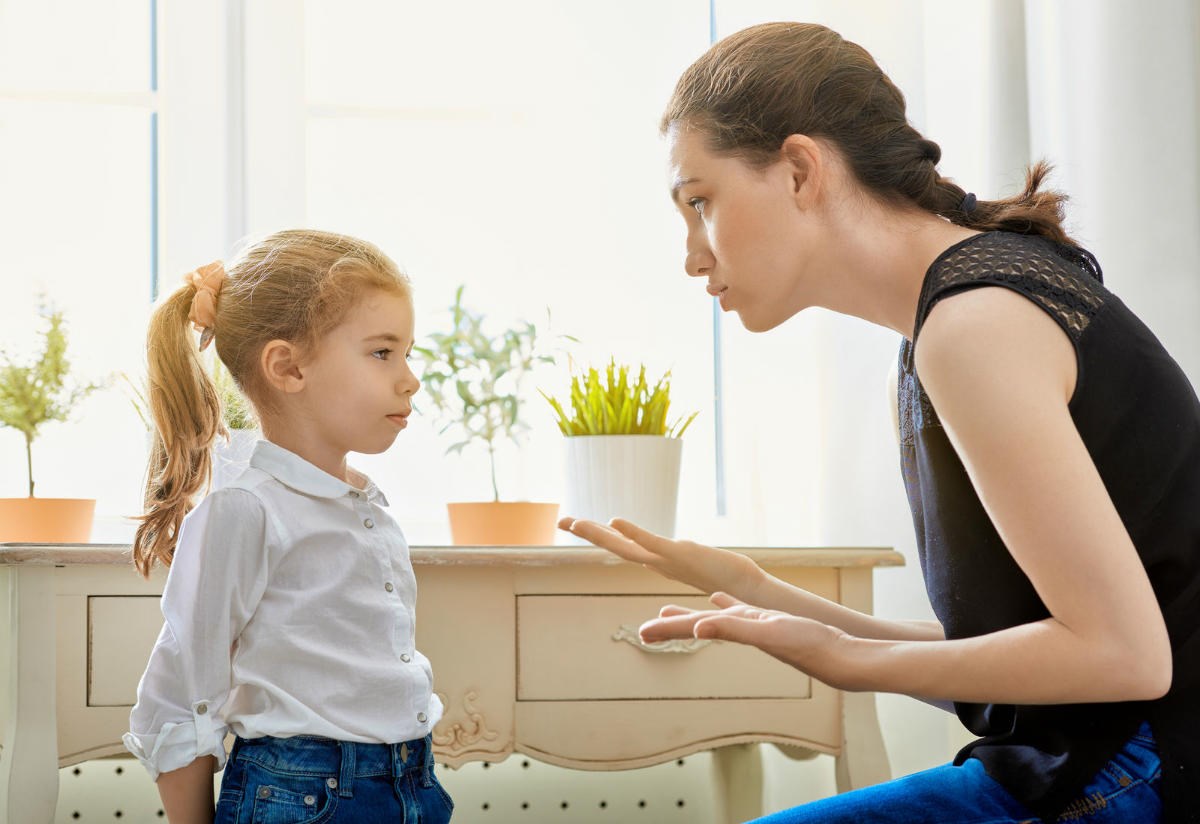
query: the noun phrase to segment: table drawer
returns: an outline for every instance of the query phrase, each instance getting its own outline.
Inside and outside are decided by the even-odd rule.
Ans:
[[[812,684],[806,675],[751,647],[724,642],[699,642],[699,648],[685,652],[651,652],[626,639],[635,636],[638,625],[655,615],[663,604],[672,603],[694,608],[711,608],[711,603],[703,596],[525,595],[517,599],[517,700],[522,701],[568,701],[581,700],[811,698]]]

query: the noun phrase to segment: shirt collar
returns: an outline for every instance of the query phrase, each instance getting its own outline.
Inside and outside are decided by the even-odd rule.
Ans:
[[[262,437],[256,444],[250,459],[250,465],[267,473],[290,488],[307,495],[328,498],[357,497],[362,494],[366,499],[388,507],[386,497],[369,478],[356,470],[350,470],[364,480],[364,486],[361,490],[333,476],[292,452]]]

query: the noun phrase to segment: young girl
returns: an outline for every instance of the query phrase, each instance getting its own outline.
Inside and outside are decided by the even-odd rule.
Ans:
[[[669,607],[641,630],[646,640],[693,636],[749,643],[842,690],[892,691],[952,705],[978,739],[945,766],[769,816],[771,824],[859,822],[1200,822],[1195,786],[1200,776],[1200,406],[1187,378],[1147,328],[1102,284],[1100,268],[1062,229],[1061,194],[1039,191],[1046,168],[1034,167],[1020,196],[982,202],[937,172],[940,149],[908,124],[902,95],[863,49],[821,26],[783,23],[753,27],[722,40],[683,74],[662,122],[670,149],[672,196],[687,225],[686,270],[752,331],[768,331],[810,305],[861,317],[901,333],[898,403],[903,476],[916,528],[919,557],[937,622],[894,621],[861,614],[784,584],[736,553],[655,536],[621,520],[609,527],[566,519],[562,526],[620,555],[708,592],[719,609],[697,612]]]
[[[146,669],[124,742],[155,779],[171,823],[214,822],[212,773],[224,766],[216,822],[448,821],[454,805],[435,778],[430,733],[441,714],[428,660],[413,646],[416,590],[407,544],[378,487],[346,464],[347,452],[383,453],[405,427],[419,383],[408,364],[414,321],[409,281],[378,248],[354,238],[312,231],[284,231],[250,247],[227,272],[216,262],[194,272],[152,315],[147,342],[151,406],[159,438],[149,471],[145,511],[134,542],[134,562],[144,576],[156,562],[170,566],[162,601],[165,622]],[[241,477],[194,505],[210,478],[210,446],[222,431],[220,403],[198,355],[210,342],[258,414],[264,434]],[[228,731],[237,735],[227,760],[223,741]]]

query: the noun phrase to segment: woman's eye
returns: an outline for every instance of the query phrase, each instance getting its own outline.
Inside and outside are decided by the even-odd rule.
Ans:
[[[705,201],[701,198],[692,198],[687,201],[688,206],[692,208],[701,216],[703,216],[703,208]]]
[[[393,350],[385,348],[385,349],[376,350],[370,354],[374,357],[386,361]]]
[[[413,353],[410,351],[405,354],[405,360],[411,362],[413,359]]]

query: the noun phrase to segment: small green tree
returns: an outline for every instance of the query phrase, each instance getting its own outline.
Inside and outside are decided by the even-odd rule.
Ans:
[[[474,441],[485,445],[489,454],[494,501],[500,500],[496,476],[495,454],[497,442],[501,437],[517,441],[529,427],[520,417],[523,379],[539,364],[554,363],[555,358],[538,350],[538,333],[534,323],[522,322],[495,335],[490,335],[483,329],[484,315],[471,312],[462,303],[464,287],[460,285],[451,308],[452,326],[449,331],[428,334],[429,346],[413,346],[423,364],[422,385],[443,425],[438,434],[455,429],[460,439],[446,450],[446,454],[459,453]]]
[[[17,364],[5,351],[0,353],[0,424],[19,430],[25,437],[29,496],[34,497],[35,484],[32,463],[32,445],[44,424],[53,421],[66,421],[76,405],[103,384],[69,385],[69,363],[66,356],[67,342],[62,312],[43,305],[39,312],[48,322],[48,327],[43,333],[44,347],[39,357],[29,364]]]

